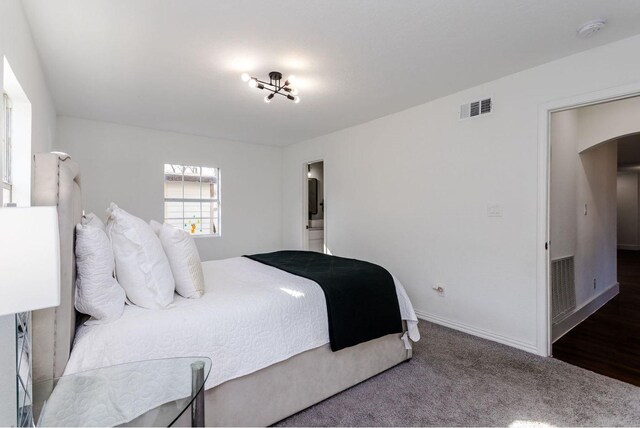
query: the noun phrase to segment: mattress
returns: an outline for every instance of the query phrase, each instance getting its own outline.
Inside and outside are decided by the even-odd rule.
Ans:
[[[72,351],[64,374],[69,374],[116,364],[158,358],[204,356],[212,360],[212,369],[205,386],[206,390],[229,380],[249,374],[303,352],[329,343],[327,312],[323,290],[314,282],[243,257],[204,262],[205,294],[199,299],[186,299],[176,295],[174,302],[168,309],[152,310],[127,305],[121,318],[108,324],[84,325],[78,328]],[[407,323],[409,339],[419,341],[416,315],[402,285],[394,278],[402,317]],[[405,345],[410,346],[409,341],[405,337]]]

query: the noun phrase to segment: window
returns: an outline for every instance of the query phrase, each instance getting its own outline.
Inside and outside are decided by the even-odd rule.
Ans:
[[[3,105],[4,125],[2,135],[2,144],[0,156],[1,163],[0,168],[2,179],[1,183],[2,187],[2,193],[0,201],[0,207],[12,202],[13,202],[12,175],[11,167],[12,161],[12,108],[11,101],[6,92],[3,96]]]
[[[165,222],[185,230],[194,235],[220,235],[220,170],[216,168],[177,165],[173,164],[164,164],[164,212]]]

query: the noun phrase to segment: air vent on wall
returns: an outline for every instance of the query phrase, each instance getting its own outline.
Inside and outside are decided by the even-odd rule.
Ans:
[[[557,323],[563,319],[576,308],[575,283],[575,277],[574,256],[552,260],[551,268],[552,302],[552,319],[553,323]]]
[[[492,109],[492,102],[491,98],[488,98],[476,101],[475,101],[461,105],[459,111],[459,119],[466,119],[486,114],[491,113]]]

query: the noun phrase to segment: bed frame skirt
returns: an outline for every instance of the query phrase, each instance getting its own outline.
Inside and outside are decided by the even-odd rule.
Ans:
[[[248,375],[228,381],[205,392],[205,426],[268,426],[288,417],[411,358],[412,350],[406,350],[400,334],[393,334],[335,352],[331,351],[329,344],[302,353]],[[150,412],[131,422],[132,425],[140,425],[153,426],[156,412]],[[191,426],[191,413],[187,410],[176,422],[173,426]],[[216,361],[212,361],[213,371]]]

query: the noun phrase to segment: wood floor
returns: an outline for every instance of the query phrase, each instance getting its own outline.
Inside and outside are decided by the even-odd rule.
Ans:
[[[620,251],[618,253],[618,280],[620,284],[620,293],[599,310],[556,342],[553,346],[553,357],[569,363],[640,387],[640,251]]]

